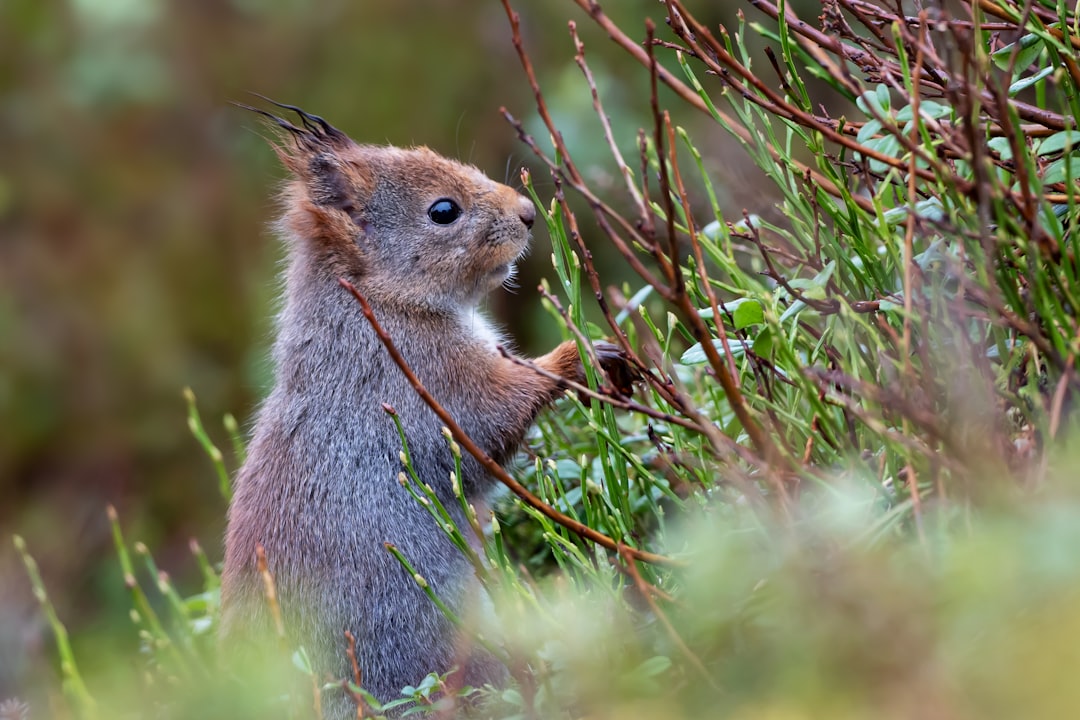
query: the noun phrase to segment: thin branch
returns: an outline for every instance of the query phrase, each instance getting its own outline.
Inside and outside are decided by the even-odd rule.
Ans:
[[[708,671],[699,657],[690,649],[661,608],[654,597],[655,588],[642,577],[635,563],[635,558],[628,551],[632,549],[620,544],[618,551],[623,562],[623,566],[633,581],[640,595],[648,605],[653,614],[661,624],[670,639],[707,684],[715,690],[720,689],[715,679]]]
[[[419,396],[440,419],[450,431],[455,441],[475,458],[490,474],[501,482],[525,502],[552,520],[582,537],[613,551],[618,551],[619,543],[606,535],[556,510],[532,493],[507,473],[503,467],[473,441],[448,412],[427,390],[397,349],[393,341],[379,323],[366,299],[354,285],[344,278],[339,278],[338,282],[358,301],[365,317],[394,362],[400,369]],[[637,559],[654,564],[669,566],[682,566],[681,561],[661,555],[633,548],[627,548],[627,552]]]
[[[673,76],[660,65],[657,69],[657,78],[683,100],[696,109],[711,117],[714,111],[732,131],[744,142],[753,144],[752,134],[736,120],[719,109],[711,109],[693,89]],[[603,11],[599,3],[592,0],[574,0],[608,35],[615,42],[647,69],[650,64],[648,53],[611,21]],[[868,199],[842,191],[829,179],[816,170],[794,159],[785,158],[774,148],[767,146],[767,150],[775,160],[789,164],[796,169],[799,174],[809,173],[819,187],[827,193],[835,197],[848,199],[867,211],[873,212],[873,204]],[[503,0],[505,6],[510,13],[509,0]]]

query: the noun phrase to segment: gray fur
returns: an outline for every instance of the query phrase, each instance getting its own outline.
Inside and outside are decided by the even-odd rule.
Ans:
[[[294,169],[315,167],[310,176],[301,171],[286,195],[285,233],[289,251],[284,303],[274,350],[275,386],[261,408],[230,511],[222,594],[222,640],[228,649],[257,647],[274,639],[262,582],[255,568],[255,545],[264,546],[290,642],[305,645],[320,678],[351,678],[344,631],[355,634],[364,687],[383,702],[397,697],[403,685],[418,683],[428,672],[463,667],[462,682],[476,686],[503,681],[506,669],[485,651],[468,645],[383,545],[396,545],[439,596],[461,617],[473,616],[479,590],[471,568],[427,512],[398,483],[401,444],[393,422],[381,405],[392,404],[404,425],[415,467],[462,528],[468,528],[448,481],[453,465],[437,416],[419,398],[384,349],[354,299],[337,282],[343,274],[367,296],[378,319],[429,390],[484,449],[502,463],[513,454],[536,413],[558,393],[557,385],[500,357],[474,307],[483,295],[502,281],[527,242],[532,209],[518,194],[471,169],[421,149],[375,148],[317,138],[284,159]],[[456,227],[433,227],[425,209],[439,196],[457,197],[466,212]],[[466,453],[463,483],[469,501],[481,503],[494,482]],[[342,692],[323,698],[326,718],[355,717],[355,706]],[[573,347],[562,347],[539,361],[566,375],[576,372]],[[319,202],[326,187],[351,187],[355,196]],[[318,238],[300,236],[296,228],[313,228]],[[320,162],[303,164],[313,151]]]

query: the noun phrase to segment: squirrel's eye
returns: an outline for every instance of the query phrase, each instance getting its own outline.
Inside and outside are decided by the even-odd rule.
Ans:
[[[437,224],[443,225],[447,225],[451,224],[460,217],[462,210],[459,205],[452,200],[448,199],[441,199],[434,202],[428,211],[428,215],[431,220]]]

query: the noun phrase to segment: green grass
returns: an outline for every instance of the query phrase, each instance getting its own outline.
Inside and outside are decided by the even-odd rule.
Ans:
[[[557,186],[553,199],[528,184],[552,239],[553,271],[542,302],[587,359],[593,340],[624,342],[642,375],[632,398],[574,392],[539,421],[513,474],[549,507],[607,537],[618,550],[605,549],[507,492],[493,516],[459,529],[410,470],[401,481],[471,560],[496,607],[482,640],[507,660],[516,681],[510,689],[475,691],[487,700],[477,716],[569,718],[1068,717],[1080,708],[1072,673],[1080,644],[1080,504],[1072,470],[1080,271],[1077,265],[1074,129],[1080,86],[1073,13],[1044,1],[1032,13],[1006,4],[925,36],[912,23],[834,25],[840,46],[764,14],[725,33],[709,32],[684,11],[670,25],[683,52],[657,47],[637,57],[644,78],[667,85],[684,104],[663,110],[656,90],[640,98],[656,121],[640,135],[641,159],[623,160],[613,136],[611,175],[627,179],[626,197],[601,197],[552,126],[556,152],[543,160]],[[132,685],[200,690],[178,708],[216,687],[212,643],[218,588],[213,564],[196,549],[206,586],[190,596],[172,587],[144,546],[129,544],[113,524],[141,648],[137,656],[97,664],[96,672],[131,673]],[[703,114],[738,138],[775,187],[781,212],[724,218],[706,164],[677,117]],[[147,706],[95,696],[21,544],[34,587],[57,637],[65,703],[77,717],[135,715]],[[318,688],[298,650],[281,705],[294,717],[309,717]],[[452,707],[435,676],[406,692],[420,715]],[[221,454],[210,443],[190,397],[191,428],[212,458],[224,497],[230,492]],[[640,271],[637,280],[610,289],[600,254]],[[566,195],[583,195],[596,217],[577,216]],[[596,392],[604,378],[590,368],[589,386]],[[1003,47],[1006,23],[1020,42]],[[473,533],[483,540],[480,554],[466,540]]]

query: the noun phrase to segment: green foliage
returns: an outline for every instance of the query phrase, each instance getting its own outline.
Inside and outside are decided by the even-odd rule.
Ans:
[[[17,535],[13,539],[16,550],[20,555],[27,572],[35,597],[44,612],[54,636],[59,657],[63,691],[84,714],[92,716],[96,706],[96,702],[89,692],[82,678],[70,644],[67,629],[58,616],[48,596],[36,562],[29,553],[23,538]]]

